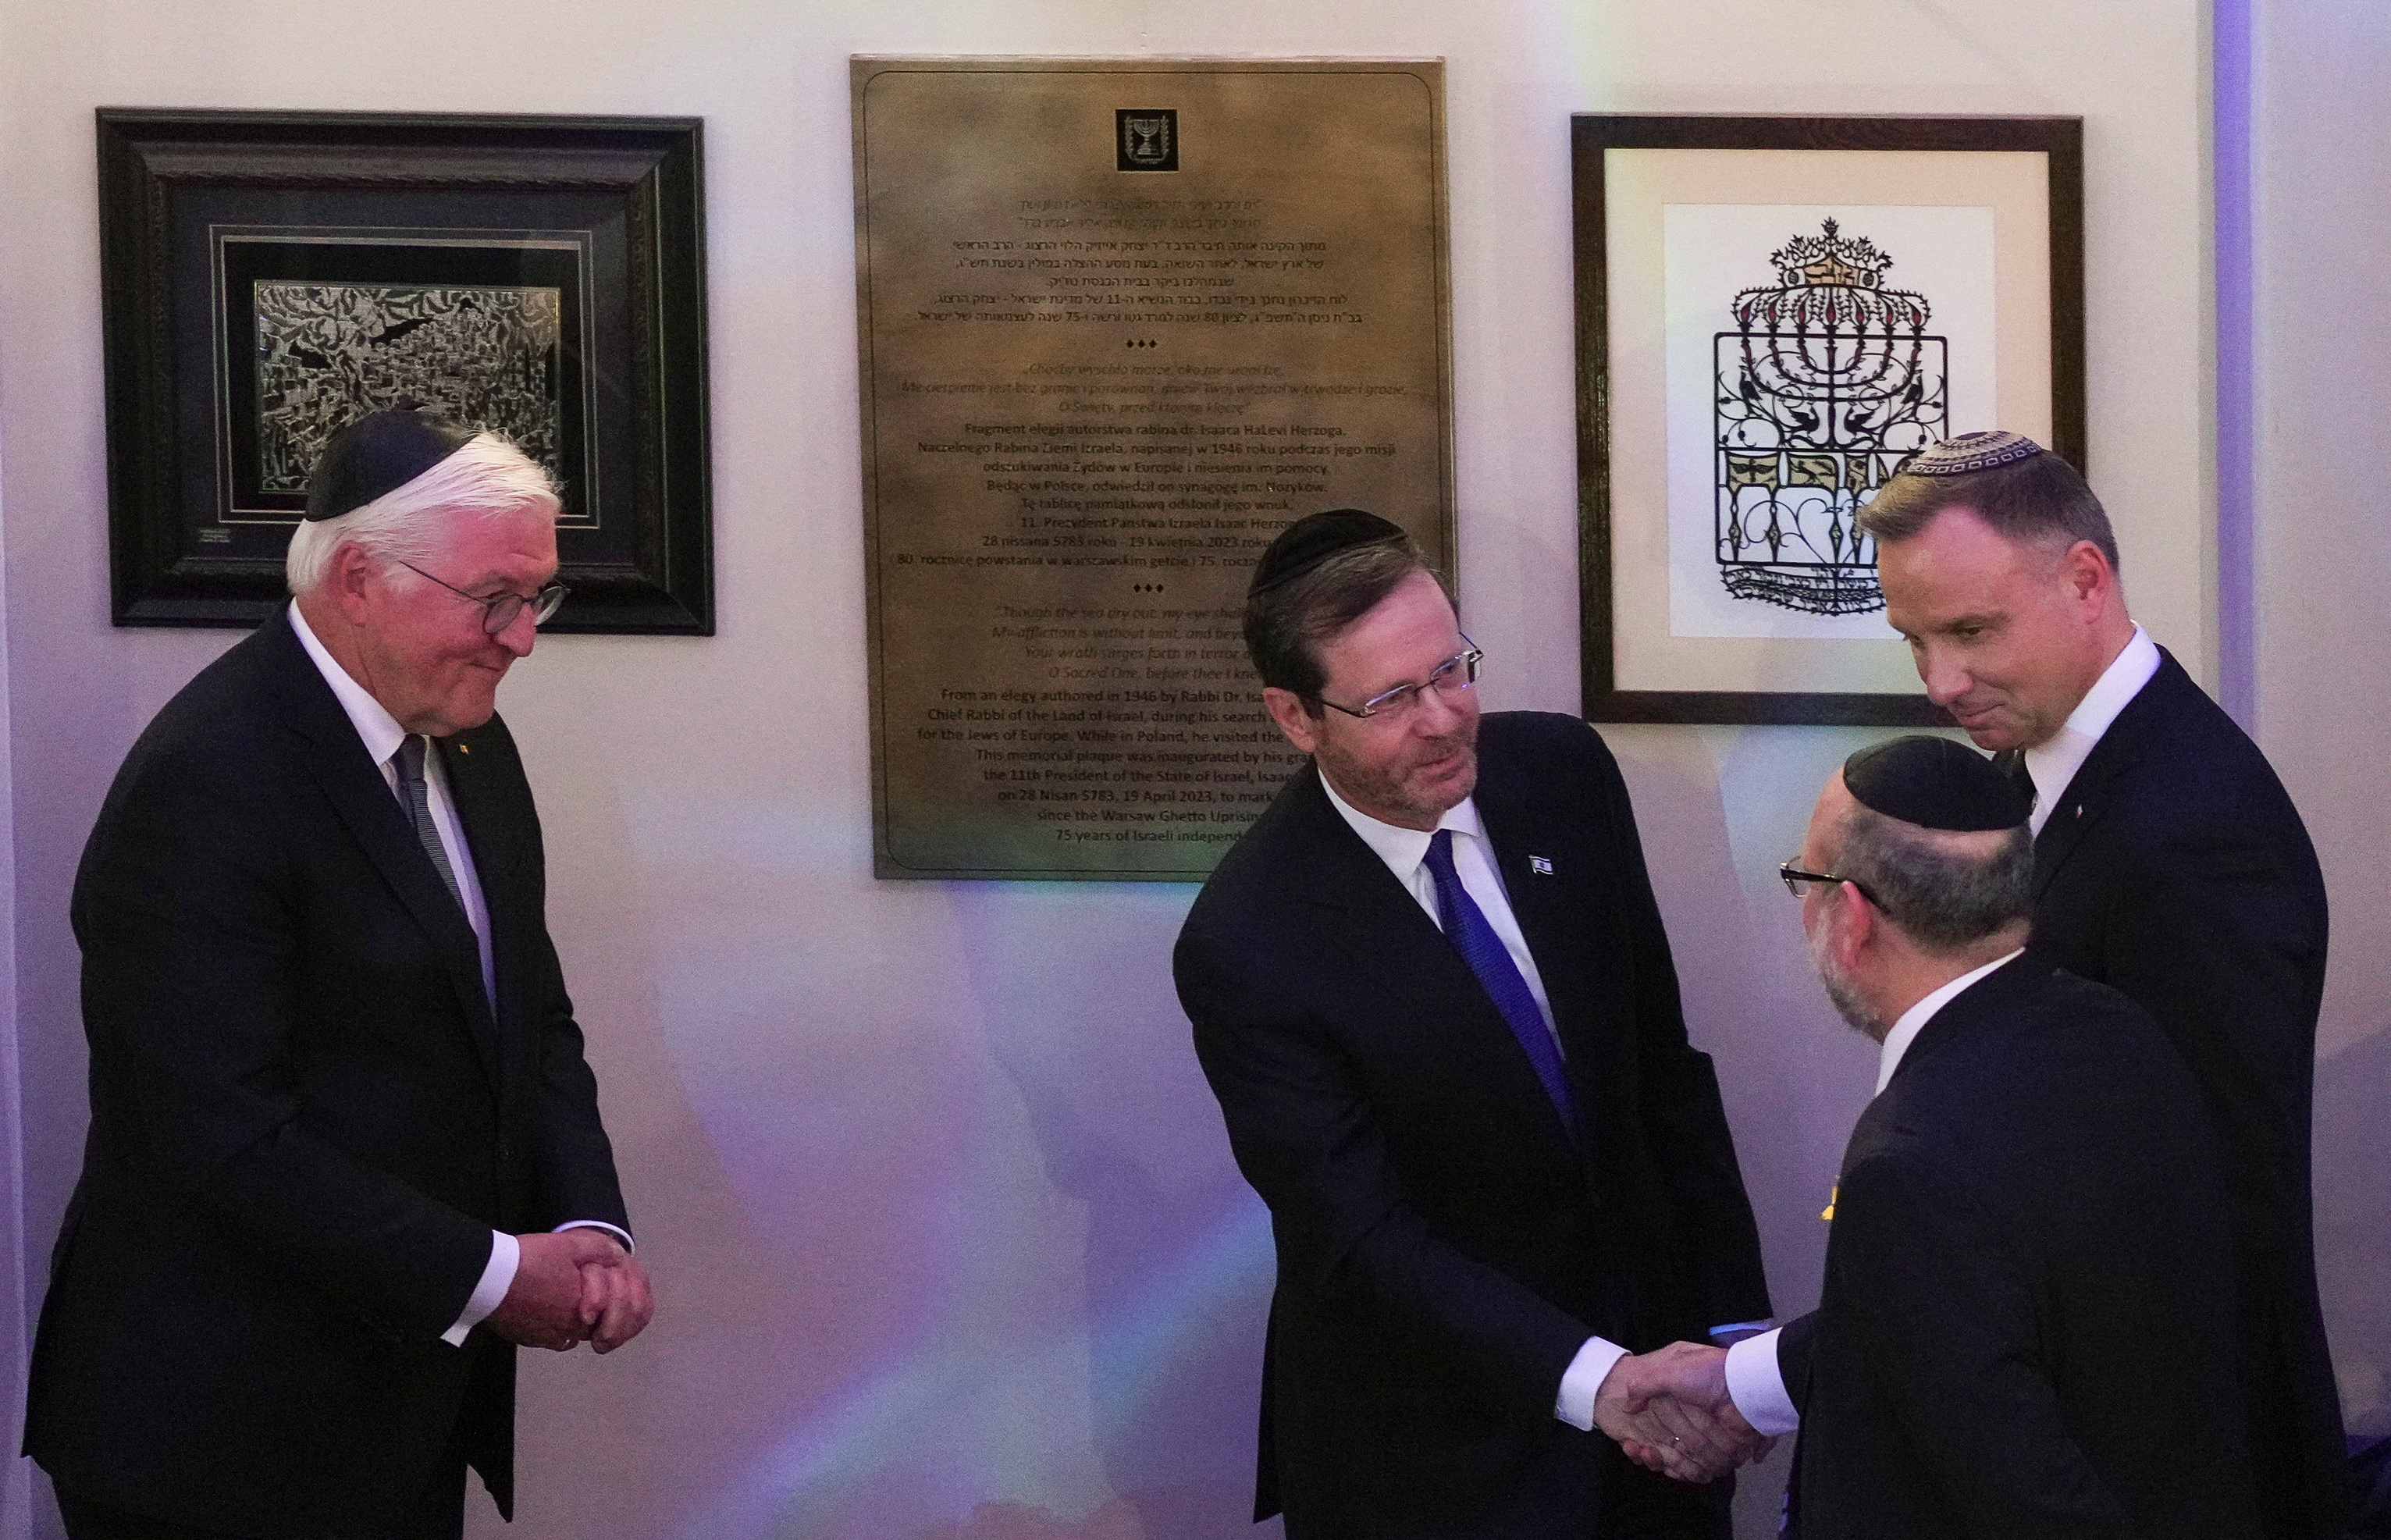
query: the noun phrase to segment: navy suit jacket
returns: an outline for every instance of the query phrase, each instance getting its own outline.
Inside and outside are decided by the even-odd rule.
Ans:
[[[83,1171],[58,1242],[32,1370],[26,1448],[61,1484],[147,1518],[267,1537],[381,1534],[426,1488],[454,1430],[504,1509],[511,1495],[513,1349],[480,1328],[462,1349],[443,1342],[486,1266],[492,1229],[527,1233],[575,1218],[627,1223],[593,1084],[545,923],[539,822],[510,734],[498,719],[438,745],[490,915],[498,1006],[485,994],[475,939],[339,703],[280,615],[197,676],[154,719],[124,760],[86,847],[73,898],[90,1055],[91,1119]]]
[[[1802,1416],[1790,1508],[1798,1540],[2253,1540],[2263,1532],[2232,1331],[2238,1288],[2221,1152],[2191,1077],[2147,1015],[2116,992],[2057,972],[2029,954],[1969,987],[1931,1018],[1854,1130],[1839,1177],[1819,1309],[1784,1329],[1777,1362]]]
[[[1591,1534],[1608,1442],[1554,1418],[1560,1376],[1589,1334],[1644,1350],[1770,1314],[1753,1227],[1709,1059],[1687,1043],[1668,944],[1650,890],[1623,782],[1597,734],[1573,718],[1519,713],[1482,718],[1476,800],[1509,898],[1551,1002],[1585,1137],[1571,1138],[1505,1021],[1450,941],[1329,802],[1315,770],[1302,769],[1222,861],[1191,911],[1176,947],[1174,975],[1241,1170],[1271,1209],[1279,1266],[1265,1365],[1258,1517],[1284,1508],[1290,1537]]]
[[[2327,951],[2327,901],[2316,857],[2299,815],[2261,752],[2168,654],[2157,673],[2120,713],[2055,804],[2037,842],[2033,952],[2051,964],[2115,988],[2150,1012],[2184,1059],[2224,1140],[2247,1300],[2240,1332],[2277,1535],[2338,1536],[2346,1501],[2343,1426],[2316,1288],[2310,1190],[2310,1136],[2314,1048]]]

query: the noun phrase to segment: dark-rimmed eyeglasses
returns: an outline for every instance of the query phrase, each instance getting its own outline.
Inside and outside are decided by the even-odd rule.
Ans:
[[[459,589],[400,559],[397,563],[471,602],[485,606],[484,630],[492,637],[503,632],[528,605],[535,628],[551,618],[570,591],[567,587],[552,582],[528,596],[511,591],[485,598]]]
[[[1479,679],[1484,654],[1464,633],[1462,639],[1467,647],[1434,668],[1424,681],[1396,686],[1367,700],[1358,707],[1349,707],[1323,699],[1320,704],[1357,718],[1400,715],[1415,706],[1425,691],[1432,689],[1448,694],[1472,689]]]
[[[1837,885],[1848,883],[1872,905],[1881,911],[1883,907],[1865,886],[1854,879],[1837,874],[1814,873],[1799,869],[1790,861],[1780,863],[1779,874],[1789,892],[1797,899],[1805,898],[1809,884]]]

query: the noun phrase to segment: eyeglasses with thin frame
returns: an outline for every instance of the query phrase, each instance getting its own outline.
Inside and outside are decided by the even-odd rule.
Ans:
[[[1367,700],[1358,709],[1323,699],[1321,704],[1357,718],[1401,715],[1415,705],[1426,690],[1432,689],[1450,694],[1473,688],[1478,681],[1484,654],[1463,632],[1466,650],[1443,661],[1422,681],[1396,686]]]
[[[527,605],[531,608],[534,627],[543,624],[554,615],[570,591],[566,586],[551,583],[528,596],[511,591],[485,598],[462,590],[402,560],[397,563],[469,602],[485,606],[484,630],[492,637],[503,632]]]
[[[1780,863],[1779,874],[1789,892],[1797,899],[1805,898],[1808,884],[1849,884],[1875,908],[1883,908],[1865,886],[1854,879],[1837,874],[1814,873],[1799,869],[1790,861]]]

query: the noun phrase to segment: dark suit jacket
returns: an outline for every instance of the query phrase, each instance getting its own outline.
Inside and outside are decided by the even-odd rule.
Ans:
[[[2280,1477],[2268,1499],[2281,1535],[2337,1535],[2345,1494],[2343,1430],[2317,1294],[2309,1188],[2313,1050],[2327,950],[2326,899],[2316,858],[2300,818],[2260,751],[2170,657],[2120,714],[2060,797],[2037,842],[2034,952],[2054,965],[2116,989],[2151,1012],[2190,1067],[2226,1145],[2242,1257],[2252,1274],[2242,1347],[2262,1436],[2262,1469]]]
[[[443,1342],[487,1263],[491,1231],[532,1232],[575,1218],[627,1223],[594,1088],[544,922],[543,854],[536,814],[511,739],[499,720],[441,742],[440,753],[491,917],[497,989],[492,1017],[473,938],[347,717],[281,615],[198,675],[149,725],[121,768],[86,848],[73,899],[90,1056],[91,1119],[84,1168],[57,1247],[33,1361],[26,1449],[59,1482],[102,1502],[160,1520],[268,1537],[381,1534],[424,1489],[460,1417],[470,1454],[504,1509],[511,1495],[513,1350],[478,1328],[463,1350]]]
[[[2242,1540],[2261,1534],[2231,1332],[2236,1289],[2220,1151],[2191,1078],[2146,1014],[2121,996],[2023,957],[1964,990],[1931,1018],[1855,1129],[1839,1179],[1820,1307],[1780,1336],[1777,1361],[1802,1416],[1793,1482],[1794,1533],[1803,1540]]]
[[[1266,1360],[1258,1517],[1284,1506],[1290,1537],[1591,1534],[1603,1439],[1555,1420],[1559,1378],[1589,1334],[1643,1350],[1769,1314],[1755,1233],[1708,1058],[1687,1044],[1669,949],[1649,887],[1623,782],[1599,737],[1573,718],[1506,713],[1482,719],[1476,802],[1555,1014],[1586,1138],[1573,1142],[1506,1023],[1450,941],[1329,803],[1314,770],[1301,770],[1223,861],[1191,911],[1175,951],[1175,978],[1241,1170],[1271,1208],[1279,1265]]]

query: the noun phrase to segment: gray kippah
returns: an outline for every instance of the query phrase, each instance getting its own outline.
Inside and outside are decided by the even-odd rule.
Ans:
[[[1978,832],[2010,829],[2027,822],[2032,809],[2024,794],[1988,757],[1948,739],[1914,733],[1856,751],[1844,762],[1842,772],[1845,788],[1863,805],[1881,814],[1932,831]]]
[[[2002,429],[1958,435],[1928,447],[1903,467],[1903,473],[1928,476],[1954,476],[1984,471],[2023,460],[2045,452],[2040,445],[2022,434]]]

